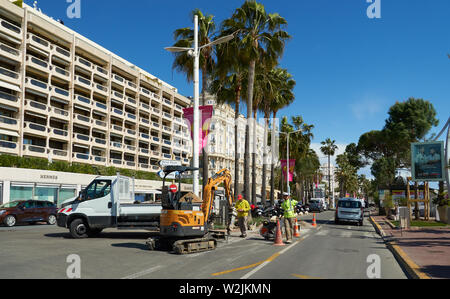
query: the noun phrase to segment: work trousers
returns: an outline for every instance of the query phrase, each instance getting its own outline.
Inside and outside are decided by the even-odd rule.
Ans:
[[[247,232],[248,218],[249,217],[246,216],[242,217],[238,217],[238,225],[241,231],[242,236],[243,235],[246,235]]]
[[[286,239],[287,241],[292,240],[293,234],[293,229],[295,222],[295,218],[284,218],[284,222],[285,230]]]

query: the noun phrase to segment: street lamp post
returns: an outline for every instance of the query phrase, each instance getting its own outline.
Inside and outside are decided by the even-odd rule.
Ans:
[[[287,191],[290,195],[291,189],[290,191],[289,176],[290,162],[289,158],[290,150],[290,135],[293,134],[298,133],[303,131],[301,130],[296,130],[298,131],[290,132],[280,132],[278,133],[287,135],[287,171],[286,175],[287,183]]]
[[[199,47],[198,42],[199,44],[198,37],[199,32],[198,25],[198,17],[196,14],[194,17],[194,48],[174,47],[166,47],[165,50],[175,53],[182,52],[188,52],[188,54],[194,58],[194,111],[193,130],[194,128],[193,137],[193,168],[199,169],[199,141],[200,137],[199,133],[200,129],[199,110],[199,64],[201,51],[203,48],[224,43],[229,41],[234,38],[234,35],[229,35],[218,39],[206,45]],[[195,170],[197,171],[193,171],[193,193],[197,196],[199,196],[199,170]]]

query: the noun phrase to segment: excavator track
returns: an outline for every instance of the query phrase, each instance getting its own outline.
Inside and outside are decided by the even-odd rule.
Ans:
[[[183,240],[176,241],[173,245],[173,249],[176,254],[183,255],[196,253],[210,251],[215,250],[217,246],[217,240],[208,238],[203,238],[199,239],[195,239]]]

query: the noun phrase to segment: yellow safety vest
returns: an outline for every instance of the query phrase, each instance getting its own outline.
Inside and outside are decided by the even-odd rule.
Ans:
[[[235,207],[238,212],[238,217],[244,217],[248,216],[248,213],[250,210],[251,209],[249,204],[248,201],[244,200],[243,200],[236,202],[236,207]],[[242,208],[243,212],[239,212]]]

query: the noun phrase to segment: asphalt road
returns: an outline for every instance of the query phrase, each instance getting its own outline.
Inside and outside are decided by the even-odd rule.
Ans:
[[[149,252],[145,245],[145,240],[152,234],[148,232],[107,230],[96,239],[74,240],[69,237],[67,230],[53,226],[44,225],[24,226],[13,228],[0,228],[0,279],[9,278],[67,278],[67,271],[74,265],[72,260],[68,260],[69,255],[77,255],[80,259],[80,274],[82,279],[138,279],[142,278],[151,279],[275,279],[283,278],[292,279],[325,278],[368,278],[367,270],[370,265],[367,261],[368,256],[377,255],[380,260],[381,278],[406,278],[405,274],[368,221],[361,227],[350,225],[335,225],[331,222],[334,214],[330,211],[317,215],[318,228],[305,229],[301,230],[301,238],[289,246],[278,247],[262,239],[256,232],[244,240],[235,235],[226,243],[220,243],[218,249],[211,252],[182,256],[161,251]],[[312,217],[301,217],[308,222]]]

